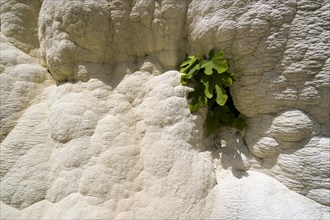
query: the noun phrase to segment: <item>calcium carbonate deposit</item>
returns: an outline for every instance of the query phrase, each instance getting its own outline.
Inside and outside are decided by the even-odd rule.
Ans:
[[[0,131],[1,219],[198,219],[330,219],[330,2],[326,0],[70,0],[0,0],[1,14],[0,111],[1,127]],[[224,51],[230,67],[237,79],[231,90],[235,106],[246,119],[246,129],[240,133],[233,129],[222,126],[214,136],[206,136],[204,127],[205,110],[190,114],[187,97],[192,88],[180,84],[179,66],[188,55],[199,53],[205,56],[211,49]]]

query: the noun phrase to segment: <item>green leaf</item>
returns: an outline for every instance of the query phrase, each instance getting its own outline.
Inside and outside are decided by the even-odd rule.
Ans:
[[[208,55],[209,59],[211,59],[212,58],[214,54],[214,50],[210,50],[209,54]]]
[[[202,106],[207,106],[208,100],[208,99],[205,94],[204,92],[200,94],[200,102],[204,105]]]
[[[209,135],[210,134],[216,131],[220,124],[237,128],[239,130],[243,130],[245,126],[245,120],[241,117],[236,117],[239,113],[238,111],[232,103],[230,94],[226,95],[236,78],[233,73],[228,73],[228,65],[223,52],[221,51],[215,53],[212,49],[208,55],[207,60],[199,55],[189,56],[186,61],[181,64],[180,71],[183,75],[181,77],[181,84],[185,85],[189,83],[189,85],[194,87],[194,90],[188,94],[189,104],[189,108],[192,113],[197,112],[201,106],[207,106],[208,111],[205,124]],[[226,104],[226,103],[230,97],[230,101]]]
[[[230,73],[226,72],[226,75],[231,78],[233,82],[237,80],[233,73]]]
[[[230,110],[228,106],[226,105],[222,106],[217,106],[213,111],[213,115],[214,115],[218,118],[223,122],[226,124],[228,123],[230,118],[229,113]]]
[[[188,81],[185,77],[181,76],[180,83],[183,85],[187,85],[188,83]]]
[[[187,96],[188,99],[191,99],[195,97],[195,91],[191,91],[193,92],[189,92]]]
[[[217,84],[215,86],[217,96],[216,101],[220,106],[224,106],[228,98],[228,95],[227,95],[225,90],[221,85]]]
[[[217,59],[213,60],[212,58],[212,62],[213,62],[215,67],[213,67],[217,70],[218,74],[220,74],[226,72],[228,69],[228,65],[226,60],[215,60]]]
[[[207,99],[205,95],[200,94],[199,96],[196,96],[192,99],[190,105],[189,103],[189,108],[191,112],[192,113],[197,112],[199,108],[203,105],[206,105],[207,103]]]
[[[228,124],[230,120],[230,114],[226,113],[222,113],[221,115],[220,113],[219,119],[220,117],[221,121],[225,123],[226,124]]]
[[[221,115],[228,114],[226,113],[230,111],[227,105],[223,105],[225,106],[217,106],[213,111],[213,115],[214,115],[219,118],[220,117],[221,119]]]
[[[235,118],[235,114],[231,113],[228,113],[228,120],[227,124],[226,122],[227,126],[231,126],[232,128],[233,124]]]
[[[197,56],[193,55],[194,56],[190,56],[189,55],[188,60],[184,61],[180,66],[180,72],[182,73],[186,73],[187,70],[192,67],[196,64],[198,63],[198,54]]]
[[[192,92],[188,93],[188,99],[190,99],[190,103],[189,108],[192,113],[198,111],[199,107],[203,105],[206,106],[208,100],[204,93],[204,88],[203,84],[197,84]]]
[[[213,55],[212,58],[213,59],[224,60],[225,59],[224,52],[223,51],[219,51]]]
[[[245,120],[241,117],[237,117],[239,118],[235,118],[233,123],[236,129],[240,130],[241,131],[244,129],[245,125]]]
[[[192,96],[191,101],[189,105],[189,108],[192,114],[193,113],[197,111],[198,111],[199,107],[201,106],[200,99],[198,95],[194,95],[196,94],[196,91],[194,91],[188,94],[189,97],[189,95]]]
[[[215,116],[210,116],[208,115],[205,122],[208,134],[211,134],[215,132],[219,126],[219,123],[218,118],[214,117]]]
[[[192,67],[194,68],[191,68],[187,74],[181,76],[181,82],[184,86],[185,85],[188,83],[188,80],[192,79],[198,72],[200,68],[200,64],[197,64]]]
[[[230,87],[232,85],[233,81],[231,78],[223,74],[221,74],[220,77],[221,84],[227,87]]]
[[[215,83],[213,79],[208,76],[204,75],[201,79],[201,82],[204,84],[205,88],[204,92],[207,98],[211,99],[213,97],[213,93],[215,85]]]
[[[197,112],[200,106],[199,103],[194,103],[196,104],[189,104],[189,109],[191,113],[193,113]]]
[[[214,55],[213,57],[210,61],[206,61],[201,63],[201,68],[205,68],[205,71],[204,71],[206,75],[212,75],[213,71],[213,69],[215,70],[220,74],[228,70],[228,65],[226,60],[221,60],[217,59],[213,58],[215,57]]]

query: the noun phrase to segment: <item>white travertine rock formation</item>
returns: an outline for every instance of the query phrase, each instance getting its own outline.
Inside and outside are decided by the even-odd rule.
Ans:
[[[300,0],[280,1],[156,0],[57,0],[2,0],[1,5],[0,85],[1,99],[0,111],[1,127],[0,131],[1,219],[330,219],[330,2],[325,0],[309,1]],[[211,49],[223,50],[237,79],[231,91],[235,105],[246,118],[247,126],[244,132],[238,133],[228,128],[221,128],[215,136],[207,137],[203,132],[204,112],[194,115],[189,112],[186,96],[191,89],[180,85],[178,69],[186,54],[198,53],[205,54]]]
[[[0,14],[1,22],[1,32],[8,38],[9,42],[13,43],[16,47],[24,52],[29,54],[32,56],[38,56],[39,52],[39,41],[36,37],[38,33],[38,16],[40,9],[41,5],[41,1],[33,0],[5,0],[1,2]]]
[[[123,1],[119,0],[105,1],[106,0],[94,1],[90,0],[84,1],[62,1],[45,0],[42,5],[41,12],[39,19],[39,37],[43,63],[47,65],[56,80],[62,81],[69,80],[86,80],[90,73],[87,71],[87,76],[80,70],[90,63],[102,65],[108,64],[110,65],[123,64],[131,68],[136,69],[137,62],[141,65],[148,57],[153,58],[157,58],[155,63],[159,63],[158,68],[164,67],[168,69],[176,66],[179,60],[184,58],[185,36],[185,19],[188,3],[185,1],[175,1],[171,0],[157,1],[145,0],[133,1]],[[109,75],[106,69],[105,74]]]

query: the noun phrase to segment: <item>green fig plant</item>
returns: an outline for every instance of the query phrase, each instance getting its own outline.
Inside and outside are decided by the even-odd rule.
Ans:
[[[203,57],[198,54],[190,56],[180,65],[181,79],[181,84],[193,87],[193,91],[188,94],[188,98],[190,102],[189,107],[191,113],[197,112],[200,107],[207,107],[207,114],[205,123],[208,134],[212,134],[222,125],[232,127],[234,127],[240,131],[244,129],[245,125],[245,121],[244,119],[234,105],[229,89],[236,79],[233,73],[228,72],[229,67],[223,51],[215,52],[211,50],[207,57]]]

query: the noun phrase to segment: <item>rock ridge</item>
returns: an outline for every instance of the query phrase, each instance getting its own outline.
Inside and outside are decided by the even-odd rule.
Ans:
[[[1,219],[240,219],[329,219],[330,215],[330,96],[330,3],[325,0],[312,1],[296,0],[284,1],[150,0],[74,0],[3,0],[0,4],[1,29],[0,42],[0,91],[1,96],[0,111],[1,127],[0,131]],[[230,69],[238,77],[231,91],[235,105],[246,119],[248,127],[241,133],[223,127],[212,137],[205,137],[203,126],[205,111],[194,115],[189,112],[186,96],[191,89],[180,85],[178,66],[188,54],[207,54],[210,49],[223,50],[228,58]]]

